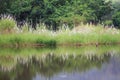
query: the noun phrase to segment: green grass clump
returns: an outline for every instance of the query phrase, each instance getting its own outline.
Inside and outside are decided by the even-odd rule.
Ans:
[[[11,17],[10,19],[8,18],[4,18],[0,20],[0,30],[12,29],[13,28],[16,26],[15,19],[14,21]]]
[[[51,46],[55,46],[56,45],[56,41],[51,37],[45,35],[37,34],[33,34],[30,33],[26,34],[15,34],[7,35],[9,34],[1,35],[0,36],[0,44],[3,45],[11,45],[15,46],[18,45],[16,46],[30,45],[37,45],[41,44],[39,45]]]

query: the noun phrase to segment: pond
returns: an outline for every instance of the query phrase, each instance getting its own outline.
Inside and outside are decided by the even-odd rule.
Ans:
[[[90,46],[88,47],[64,47],[44,48],[0,48],[0,80],[120,80],[120,46],[102,46],[96,47]]]

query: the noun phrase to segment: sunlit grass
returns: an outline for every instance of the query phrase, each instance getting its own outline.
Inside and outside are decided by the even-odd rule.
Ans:
[[[58,32],[54,32],[50,31],[52,32],[47,32],[37,33],[39,34],[35,33],[26,33],[10,34],[11,35],[7,34],[0,35],[0,43],[1,45],[5,44],[8,45],[8,44],[12,45],[16,45],[21,46],[19,45],[23,45],[27,44],[25,45],[36,44],[40,44],[50,46],[54,45],[52,46],[54,46],[58,44],[82,44],[97,43],[119,43],[120,41],[120,35],[119,33],[115,34],[117,33],[114,34],[110,33],[102,33],[92,32],[85,34],[87,33],[83,33],[75,32],[75,33],[71,31]]]
[[[12,33],[8,31],[6,34],[6,32],[4,33],[5,30],[3,28],[0,34],[0,46],[8,46],[6,45],[13,46],[44,46],[48,46],[65,45],[75,45],[92,44],[107,44],[120,43],[120,30],[110,27],[104,27],[104,26],[99,24],[97,25],[89,24],[85,24],[81,23],[80,25],[76,26],[75,25],[73,29],[68,29],[70,28],[66,25],[58,26],[61,28],[57,31],[54,31],[46,29],[46,25],[42,23],[38,24],[37,29],[38,30],[35,30],[31,29],[29,25],[26,23],[20,30],[19,28],[15,26],[15,21],[14,19],[10,17],[11,18],[3,18],[0,22],[0,24],[4,24],[3,23],[5,24],[1,26],[4,28],[6,28],[6,27],[15,30]],[[7,20],[6,22],[7,19],[9,23],[10,21],[10,24],[7,24]],[[4,22],[1,22],[2,21]],[[14,26],[14,29],[13,28]]]

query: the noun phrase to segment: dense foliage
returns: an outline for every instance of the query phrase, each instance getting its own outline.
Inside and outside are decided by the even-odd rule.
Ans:
[[[114,4],[114,8],[115,8],[112,18],[112,19],[114,26],[118,26],[116,27],[120,28],[120,8],[119,4],[120,6],[120,1],[116,1]]]
[[[1,0],[0,3],[1,3],[0,8],[0,13],[2,14],[6,13],[11,14],[15,16],[17,21],[19,22],[24,20],[29,22],[32,26],[34,29],[36,25],[36,23],[43,22],[49,27],[49,26],[53,26],[53,29],[57,29],[59,25],[64,24],[62,23],[67,24],[71,26],[74,24],[74,25],[78,25],[81,22],[87,23],[91,22],[95,24],[99,22],[102,23],[102,21],[103,21],[107,20],[106,15],[110,15],[114,8],[113,7],[112,3],[110,1],[102,0]]]

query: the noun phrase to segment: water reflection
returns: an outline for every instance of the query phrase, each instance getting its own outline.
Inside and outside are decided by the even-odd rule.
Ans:
[[[47,49],[18,49],[19,51],[11,49],[1,49],[4,51],[0,51],[0,80],[62,80],[60,79],[65,80],[120,80],[120,76],[119,78],[120,72],[120,66],[119,47],[114,48],[108,47],[105,49],[98,47],[100,48],[93,47],[95,48],[65,48]]]

